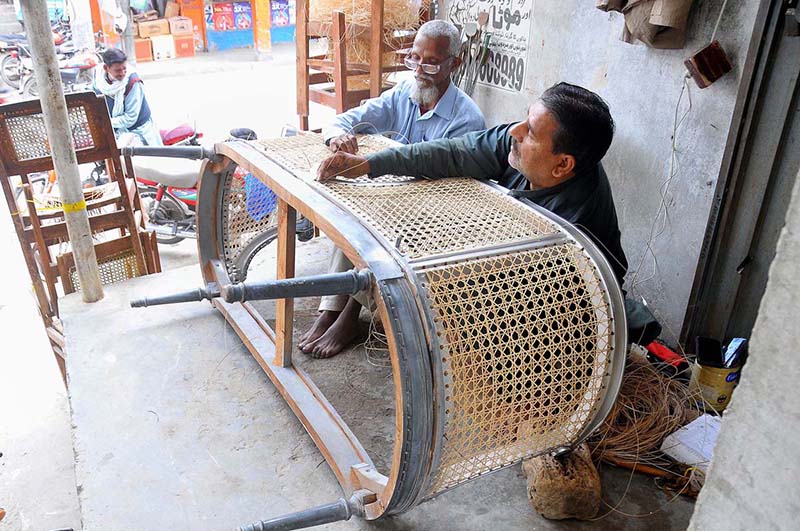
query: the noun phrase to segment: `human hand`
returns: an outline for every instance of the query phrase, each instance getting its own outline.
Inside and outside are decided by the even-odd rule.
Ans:
[[[370,170],[369,163],[365,157],[356,155],[343,151],[339,151],[322,162],[317,172],[317,180],[321,182],[326,182],[331,180],[338,176],[353,179],[369,173]]]
[[[358,152],[358,145],[356,137],[350,134],[344,134],[330,140],[329,145],[330,150],[335,153],[339,151],[343,151],[347,153],[354,154]]]

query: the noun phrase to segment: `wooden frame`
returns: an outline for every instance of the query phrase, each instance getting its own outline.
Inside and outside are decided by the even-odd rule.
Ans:
[[[279,197],[279,225],[278,278],[292,276],[294,253],[292,224],[295,210],[317,225],[359,269],[368,268],[375,279],[371,291],[378,317],[383,321],[392,364],[396,406],[395,443],[390,471],[378,472],[363,446],[306,373],[291,362],[291,301],[284,301],[278,308],[277,331],[273,331],[249,303],[227,303],[217,297],[212,304],[223,314],[308,431],[338,479],[347,497],[359,490],[371,493],[365,503],[365,516],[369,519],[404,512],[421,502],[464,482],[522,459],[514,454],[494,468],[479,468],[478,473],[444,483],[439,479],[445,456],[447,421],[452,415],[447,389],[454,385],[443,350],[449,338],[441,334],[441,321],[429,303],[432,299],[420,268],[433,268],[459,262],[480,260],[520,252],[534,253],[566,245],[580,256],[597,282],[592,299],[608,311],[605,371],[597,381],[597,400],[569,440],[560,441],[561,446],[573,447],[585,439],[602,421],[615,400],[624,367],[627,340],[622,295],[609,264],[590,240],[551,214],[531,204],[527,206],[510,198],[502,200],[524,215],[542,220],[559,232],[476,251],[443,254],[410,261],[374,227],[367,224],[355,212],[319,185],[297,177],[250,142],[231,142],[215,146],[221,161],[204,163],[198,197],[198,244],[201,268],[207,287],[216,289],[231,283],[225,264],[223,199],[228,177],[238,164],[267,185]],[[508,197],[487,185],[465,180],[492,197]],[[550,447],[537,449],[536,453],[554,449]]]

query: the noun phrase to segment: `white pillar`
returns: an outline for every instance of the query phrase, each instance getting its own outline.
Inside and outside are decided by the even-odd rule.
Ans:
[[[35,78],[38,86],[45,124],[55,171],[58,178],[61,200],[64,206],[65,218],[77,272],[80,282],[83,301],[94,302],[104,297],[86,209],[74,145],[68,121],[68,115],[48,16],[46,0],[21,0],[27,35],[30,44]]]

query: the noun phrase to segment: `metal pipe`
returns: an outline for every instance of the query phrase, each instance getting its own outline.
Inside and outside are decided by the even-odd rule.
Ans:
[[[135,299],[130,300],[130,306],[134,308],[185,302],[198,302],[204,300],[211,300],[221,295],[216,286],[210,285],[206,288],[200,288],[193,290],[167,295],[147,298]]]
[[[146,226],[147,232],[153,232],[157,234],[166,236],[188,238],[193,239],[197,236],[195,231],[179,229],[173,226],[156,225],[147,222]]]
[[[372,274],[367,268],[361,271],[354,269],[345,272],[319,275],[307,277],[286,279],[252,283],[241,283],[223,286],[221,292],[224,299],[230,303],[247,301],[334,295],[353,295],[370,288]]]
[[[341,498],[335,502],[305,510],[239,527],[237,531],[286,531],[311,527],[339,521],[349,520],[353,514],[358,514],[352,505],[355,501],[348,502],[345,498]]]
[[[219,158],[212,147],[212,150],[202,146],[128,146],[119,148],[122,156],[146,156],[176,158],[182,158],[196,160],[208,159],[213,161]]]

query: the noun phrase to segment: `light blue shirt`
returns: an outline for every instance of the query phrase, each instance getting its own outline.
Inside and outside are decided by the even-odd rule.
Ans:
[[[368,134],[381,133],[401,143],[410,144],[443,138],[454,138],[473,131],[486,129],[483,114],[471,98],[451,82],[447,89],[434,108],[420,116],[420,107],[411,99],[411,91],[414,78],[403,81],[376,98],[370,99],[360,106],[336,116],[331,126],[324,131],[323,137],[325,141],[343,134]]]

